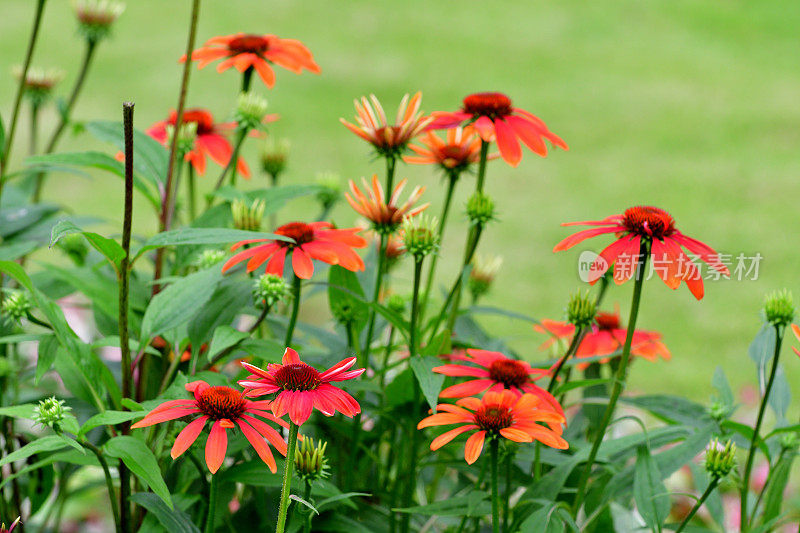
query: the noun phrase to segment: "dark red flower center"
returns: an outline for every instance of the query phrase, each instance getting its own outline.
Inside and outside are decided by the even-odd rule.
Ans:
[[[598,312],[595,317],[595,321],[597,325],[600,330],[607,330],[620,329],[621,326],[619,316],[615,313],[602,312]]]
[[[300,391],[315,390],[321,383],[321,375],[317,370],[310,366],[303,363],[293,363],[295,364],[284,365],[273,374],[273,376],[278,386],[285,390]]]
[[[226,386],[215,386],[208,388],[201,393],[197,403],[198,407],[204,415],[208,416],[212,420],[216,420],[227,419],[232,421],[237,419],[243,415],[246,409],[246,401],[242,396],[241,392]]]
[[[299,246],[306,243],[312,242],[314,239],[314,230],[310,225],[300,222],[292,222],[279,227],[274,232],[274,233],[294,239],[295,243],[291,243],[284,241],[276,241],[280,246],[291,247]]]
[[[446,145],[439,150],[439,157],[443,165],[448,168],[454,168],[468,162],[468,152],[460,145]]]
[[[513,110],[510,98],[503,94],[498,92],[485,92],[472,94],[464,98],[463,103],[463,108],[464,112],[477,116],[486,116],[493,119],[497,117],[503,117],[511,114]]]
[[[200,135],[212,133],[214,129],[213,115],[204,109],[195,108],[185,110],[182,119],[183,124],[195,123],[197,126],[196,134]],[[174,110],[170,115],[168,123],[174,126],[177,120],[177,114]]]
[[[261,54],[269,48],[269,40],[260,35],[248,34],[232,39],[227,46],[230,51],[234,54],[248,53]]]
[[[514,421],[511,409],[498,405],[486,405],[475,410],[474,417],[475,422],[482,430],[495,431],[506,428],[512,425]]]
[[[674,220],[671,215],[662,209],[650,206],[637,206],[626,209],[623,216],[623,224],[629,232],[642,236],[646,236],[661,239],[670,235],[675,231]]]
[[[507,388],[515,387],[519,388],[529,380],[529,375],[527,370],[524,365],[517,361],[509,359],[501,359],[495,361],[490,365],[489,370],[490,378],[495,381],[502,383]]]

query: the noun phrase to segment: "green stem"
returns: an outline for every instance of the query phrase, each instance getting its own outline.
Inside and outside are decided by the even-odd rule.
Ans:
[[[82,445],[94,453],[103,470],[111,505],[112,513],[117,532],[120,533],[123,531],[119,508],[117,502],[113,483],[108,464],[103,455],[101,450],[87,440],[81,442]]]
[[[488,158],[489,142],[482,140],[481,143],[481,150],[479,162],[479,166],[477,179],[476,186],[476,192],[482,192],[485,180],[486,166]]]
[[[254,70],[252,66],[246,69],[242,74],[242,93],[246,93],[249,91],[251,84]]]
[[[311,533],[311,528],[313,516],[313,512],[309,512],[304,522],[303,529],[304,533]],[[311,488],[311,483],[309,480],[305,480],[304,500],[310,503]]]
[[[30,155],[36,155],[38,144],[39,114],[40,106],[33,102],[30,106],[30,132],[29,151]]]
[[[550,382],[548,385],[547,392],[552,394],[557,383],[557,378],[566,361],[573,355],[574,355],[584,336],[588,329],[589,328],[580,328],[573,337],[569,346],[563,357],[558,362],[553,371]]]
[[[389,236],[385,233],[381,231],[379,245],[376,278],[371,301],[373,306],[378,304],[383,281],[384,273],[386,269],[386,252]],[[362,368],[368,368],[376,318],[377,313],[374,307],[371,307],[370,311],[366,337],[363,353],[359,352],[359,356],[358,366]]]
[[[709,485],[686,517],[675,531],[675,533],[680,533],[691,520],[704,502],[717,486],[720,480],[720,477],[714,477],[709,483]]]
[[[299,312],[301,292],[301,278],[294,274],[292,287],[293,301],[292,310],[289,323],[288,324],[284,343],[285,347],[290,347]]]
[[[276,533],[284,533],[289,501],[291,483],[297,439],[298,427],[294,422],[290,421],[289,430],[289,435],[287,445],[287,449],[279,510],[276,531]]]
[[[504,533],[508,532],[510,528],[510,505],[512,473],[513,453],[507,450],[507,454],[505,458],[505,487],[503,503],[503,525],[502,529]]]
[[[246,137],[248,132],[247,129],[238,129],[232,154],[226,166],[225,166],[216,183],[213,191],[215,192],[221,188],[229,171],[233,168],[232,185],[235,185],[236,163],[238,160],[238,155],[243,142]],[[213,196],[211,196],[208,202],[209,207],[213,201]]]
[[[386,157],[386,185],[385,192],[388,198],[392,193],[393,184],[396,165],[396,158],[391,156]]]
[[[624,387],[627,367],[629,362],[633,335],[637,320],[646,267],[649,257],[649,252],[646,243],[642,242],[640,249],[640,259],[636,267],[634,287],[626,337],[620,364],[617,370],[611,395],[584,469],[581,475],[572,509],[573,516],[577,516],[583,502],[590,474],[605,432],[612,418],[617,401]]]
[[[188,168],[187,185],[187,190],[189,209],[189,220],[193,222],[197,215],[196,206],[196,199],[195,174],[193,166],[189,164]]]
[[[440,218],[439,231],[440,239],[443,237],[448,216],[452,201],[455,186],[459,178],[459,173],[456,171],[451,171],[448,175],[449,179],[444,204]],[[432,257],[427,276],[426,288],[424,292],[423,299],[421,306],[421,315],[424,317],[432,287],[436,268],[438,261],[439,254],[437,253]]]
[[[470,264],[474,256],[483,229],[483,225],[479,223],[474,225],[469,235],[468,242],[459,276],[454,286],[452,307],[447,324],[447,329],[452,332],[454,329],[458,314],[462,292],[462,284],[463,272]]]
[[[776,336],[774,352],[770,374],[760,405],[756,422],[751,440],[743,476],[740,501],[741,532],[746,532],[749,528],[749,520],[747,510],[747,505],[749,490],[749,484],[755,453],[757,447],[756,443],[759,439],[759,435],[765,412],[777,372],[784,330],[781,325],[774,325]]]
[[[499,452],[498,451],[499,444],[498,439],[492,436],[490,442],[491,470],[491,483],[492,505],[492,525],[493,533],[500,533],[500,513],[499,490],[498,459]]]
[[[208,509],[207,509],[204,533],[214,533],[215,516],[218,496],[218,482],[215,474],[212,474],[209,486]]]

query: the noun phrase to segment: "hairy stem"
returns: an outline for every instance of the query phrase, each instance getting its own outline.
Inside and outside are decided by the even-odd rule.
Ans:
[[[675,531],[675,533],[680,533],[691,520],[705,501],[717,486],[720,480],[720,477],[713,477],[707,488],[693,507],[690,512]]]
[[[287,445],[287,449],[281,495],[276,531],[276,533],[282,533],[285,531],[286,519],[288,510],[289,498],[291,491],[291,483],[294,465],[294,459],[297,440],[298,426],[294,422],[290,421],[289,430],[289,435]]]

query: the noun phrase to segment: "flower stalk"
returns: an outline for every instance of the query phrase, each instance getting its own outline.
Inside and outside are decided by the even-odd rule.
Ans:
[[[215,474],[211,474],[211,480],[209,484],[208,506],[204,529],[204,533],[214,533],[215,516],[218,496],[218,482]],[[287,460],[287,464],[291,462]]]
[[[444,204],[440,218],[440,235],[443,236],[450,208],[455,187],[460,175],[458,171],[454,169],[448,173],[448,184]],[[433,284],[435,272],[438,261],[438,253],[432,257],[428,272],[426,285],[421,306],[421,315],[424,317]]]
[[[300,303],[301,291],[301,285],[302,279],[295,274],[293,278],[292,291],[293,299],[292,310],[287,328],[284,344],[288,348],[291,344],[298,316]]]
[[[716,488],[720,481],[720,477],[713,477],[705,491],[696,502],[689,513],[676,530],[675,533],[680,533],[692,519],[705,501]]]
[[[367,368],[369,364],[369,360],[374,332],[376,317],[376,312],[374,305],[378,304],[383,283],[383,278],[386,267],[386,253],[389,237],[385,232],[381,232],[380,236],[375,283],[371,301],[373,306],[370,310],[365,343],[362,351],[358,352],[361,357],[359,361],[359,366]]]
[[[499,439],[493,436],[490,441],[491,478],[492,517],[492,527],[493,533],[500,533],[501,529],[500,514],[499,479],[498,469],[499,455]]]
[[[297,440],[297,435],[299,426],[293,422],[290,422],[288,439],[287,444],[287,451],[282,486],[276,533],[284,533],[285,529],[291,486],[292,477]]]

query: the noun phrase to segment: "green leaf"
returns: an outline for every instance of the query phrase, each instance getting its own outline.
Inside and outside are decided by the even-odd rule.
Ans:
[[[63,236],[70,234],[79,233],[83,235],[92,246],[109,260],[116,269],[118,269],[120,262],[125,256],[125,252],[121,245],[112,239],[104,237],[96,233],[84,231],[71,222],[66,220],[61,220],[52,229],[51,236],[50,247],[54,246]]]
[[[174,509],[168,488],[162,477],[158,462],[150,449],[140,440],[131,436],[117,436],[106,442],[103,448],[106,454],[122,460],[125,465],[157,495],[161,498],[170,509]]]
[[[768,522],[773,519],[779,516],[785,500],[784,493],[790,477],[791,473],[792,464],[796,455],[792,450],[781,457],[780,461],[771,469],[767,482],[764,511],[761,519],[762,523]]]
[[[50,335],[38,344],[38,352],[37,365],[35,375],[34,384],[37,385],[46,372],[48,372],[53,365],[55,361],[58,349],[61,346],[55,336]]]
[[[785,373],[783,366],[779,364],[776,372],[775,377],[768,401],[769,405],[775,413],[779,423],[784,423],[786,419],[786,414],[791,402],[791,393],[790,386]]]
[[[59,210],[58,206],[50,204],[37,204],[33,205],[29,205],[10,207],[0,209],[0,237],[7,239],[11,236],[28,228],[41,221]]]
[[[720,402],[730,410],[734,407],[735,401],[734,395],[724,371],[721,366],[718,366],[715,371],[712,380],[712,385],[716,391],[715,400]]]
[[[171,533],[200,533],[200,530],[193,524],[189,515],[181,510],[168,507],[163,501],[151,493],[135,493],[129,497],[134,502],[143,507],[154,515],[165,529]]]
[[[592,379],[572,381],[565,383],[557,387],[553,393],[554,396],[558,396],[573,389],[590,387],[612,383],[614,379],[609,378],[605,379]]]
[[[1,114],[0,114],[0,161],[2,161],[5,156],[5,129]]]
[[[413,396],[414,378],[413,372],[409,369],[405,369],[394,377],[392,381],[387,385],[384,394],[388,407],[395,407],[413,401]]]
[[[12,261],[30,253],[40,247],[38,242],[32,241],[23,241],[4,245],[5,246],[0,247],[0,260]]]
[[[757,334],[750,346],[748,352],[749,356],[756,363],[757,377],[760,392],[764,392],[766,381],[766,367],[770,360],[774,357],[774,353],[776,338],[775,328],[768,324],[764,324]]]
[[[202,345],[210,340],[216,329],[222,326],[230,326],[234,321],[236,316],[242,313],[252,301],[251,285],[236,277],[227,277],[220,283],[209,301],[192,319],[187,328],[187,332],[193,351],[199,350]]]
[[[361,496],[366,497],[372,496],[370,493],[356,492],[350,492],[346,493],[341,493],[324,499],[318,503],[316,507],[319,511],[323,511],[325,507],[332,505],[334,503],[341,501],[348,501],[353,498]]]
[[[298,496],[292,494],[288,497],[292,500],[294,500],[312,510],[315,514],[319,515],[319,512],[312,504]]]
[[[556,502],[548,502],[548,505],[543,506],[531,515],[521,524],[520,531],[534,531],[544,533],[564,533],[566,530],[560,514],[557,512],[558,508]]]
[[[658,466],[645,445],[638,448],[634,479],[633,492],[638,511],[650,529],[660,531],[670,511],[670,500],[659,471]]]
[[[207,355],[209,361],[219,353],[238,344],[243,340],[249,337],[249,334],[244,332],[239,331],[227,325],[224,325],[216,328]]]
[[[315,194],[322,188],[318,185],[286,185],[284,186],[258,189],[245,192],[230,186],[224,186],[214,193],[215,196],[226,201],[231,202],[235,200],[251,200],[262,199],[265,203],[264,215],[269,214],[279,211],[290,200],[309,195]]]
[[[150,339],[164,332],[186,323],[207,303],[213,294],[217,284],[221,279],[221,273],[218,267],[211,268],[193,273],[173,283],[157,294],[150,302],[143,317],[141,339]]]
[[[11,453],[4,456],[0,461],[0,466],[19,460],[25,459],[35,454],[57,450],[65,447],[69,444],[61,436],[55,435],[44,436],[31,442],[19,449]]]
[[[488,494],[484,492],[476,491],[467,496],[452,497],[445,500],[436,502],[426,505],[392,509],[396,512],[415,514],[419,514],[429,516],[435,515],[440,516],[458,516],[481,517],[491,513],[491,505],[488,499]]]
[[[29,403],[19,405],[0,408],[0,416],[5,416],[14,418],[33,419],[34,412],[37,406],[36,404]]]
[[[143,417],[145,413],[141,411],[107,411],[105,412],[96,414],[88,419],[80,428],[78,436],[82,436],[98,426],[111,425],[116,425],[125,422]]]
[[[421,349],[421,355],[436,356],[444,354],[448,354],[452,352],[452,336],[449,330],[445,329],[433,338],[430,343]]]
[[[445,375],[432,372],[433,367],[441,366],[442,362],[438,357],[432,356],[420,356],[409,357],[410,365],[425,397],[431,408],[435,413],[438,397],[445,379]]]
[[[237,464],[217,473],[220,482],[232,483],[236,482],[241,483],[247,486],[264,487],[280,487],[282,481],[280,476],[271,475],[267,466],[261,461],[252,461]],[[277,459],[278,472],[282,472],[281,460]]]
[[[369,307],[366,303],[364,292],[356,274],[338,265],[334,265],[329,268],[328,287],[328,299],[331,312],[334,316],[346,309],[353,317],[353,325],[356,332],[360,332],[367,324],[369,313]]]
[[[267,239],[294,242],[291,238],[270,233],[246,231],[237,229],[215,228],[204,228],[187,227],[160,233],[148,239],[134,257],[137,258],[147,251],[156,248],[168,246],[178,246],[208,244],[227,244],[252,239]]]
[[[150,136],[135,129],[134,134],[134,158],[133,165],[136,172],[149,181],[157,188],[166,180],[168,161],[168,153],[164,146]],[[119,150],[124,150],[124,139],[123,126],[121,122],[104,121],[86,122],[86,130],[97,139],[112,144]]]
[[[623,397],[619,401],[645,409],[663,420],[673,423],[679,423],[695,427],[706,426],[711,420],[710,415],[704,406],[678,396],[664,395],[647,395],[636,397]]]

